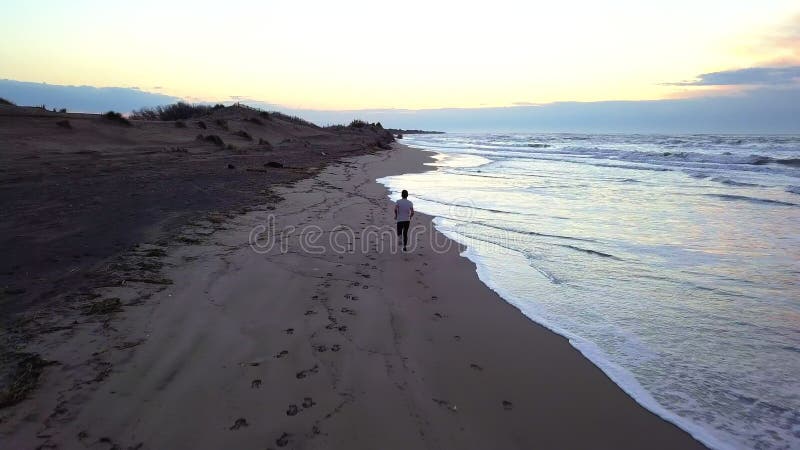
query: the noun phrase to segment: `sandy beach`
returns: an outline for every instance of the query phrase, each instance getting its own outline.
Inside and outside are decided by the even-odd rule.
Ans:
[[[271,187],[309,177],[324,165],[342,157],[367,153],[392,140],[391,134],[373,127],[351,128],[323,128],[294,117],[235,106],[215,110],[212,114],[184,121],[117,121],[96,114],[58,113],[34,107],[0,106],[0,202],[7,213],[0,223],[0,324],[7,324],[9,315],[45,305],[52,308],[55,298],[84,287],[116,282],[109,268],[111,256],[123,253],[144,242],[167,244],[192,220],[214,214],[214,222],[250,206],[274,200]]]
[[[405,254],[397,252],[390,238],[394,223],[386,189],[374,180],[383,176],[424,170],[430,155],[395,144],[394,149],[338,159],[313,177],[274,188],[275,200],[223,218],[195,220],[182,229],[181,241],[165,246],[142,244],[127,256],[129,262],[158,264],[159,270],[147,280],[127,280],[100,289],[65,319],[72,325],[34,338],[25,348],[56,364],[44,366],[37,389],[18,405],[0,410],[0,428],[4,448],[130,448],[142,449],[295,448],[449,448],[702,448],[691,436],[643,409],[561,337],[530,321],[479,281],[472,263],[459,255],[460,249],[433,230],[429,216],[416,215],[418,245]],[[269,245],[276,231],[285,234]]]

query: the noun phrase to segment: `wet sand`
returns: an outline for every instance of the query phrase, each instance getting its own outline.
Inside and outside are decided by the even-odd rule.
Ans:
[[[119,298],[119,312],[80,315],[76,326],[49,334],[30,345],[45,359],[60,362],[44,369],[40,389],[19,405],[0,411],[0,431],[9,448],[32,448],[45,443],[61,448],[217,449],[222,448],[364,448],[477,448],[703,448],[689,435],[640,407],[561,337],[532,322],[478,281],[473,263],[459,256],[458,247],[433,230],[429,217],[418,214],[413,223],[424,228],[411,252],[399,254],[391,241],[392,207],[384,187],[373,181],[381,176],[423,170],[428,154],[398,146],[394,150],[350,158],[327,167],[317,176],[274,191],[284,200],[220,221],[200,221],[185,231],[184,244],[165,247],[141,246],[130,261],[159,261],[158,284],[133,280],[97,291],[101,296],[88,302]],[[252,231],[274,216],[273,230],[292,231],[267,249],[269,233],[260,233],[258,252],[250,246]]]

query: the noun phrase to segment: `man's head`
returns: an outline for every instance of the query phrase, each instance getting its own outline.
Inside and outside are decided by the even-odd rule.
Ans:
[[[401,195],[403,199],[404,197],[404,199],[408,197],[408,191],[406,190],[402,190]]]

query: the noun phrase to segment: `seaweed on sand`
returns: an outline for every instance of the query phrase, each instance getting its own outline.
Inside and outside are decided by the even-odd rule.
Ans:
[[[31,391],[35,388],[42,373],[45,367],[55,364],[58,362],[44,360],[38,354],[26,353],[10,353],[3,356],[0,360],[3,366],[10,368],[5,374],[1,374],[3,379],[0,379],[0,408],[2,408],[14,405],[24,400]]]

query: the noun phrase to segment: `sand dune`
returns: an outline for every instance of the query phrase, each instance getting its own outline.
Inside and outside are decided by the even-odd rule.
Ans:
[[[0,232],[0,318],[34,307],[52,306],[55,296],[85,286],[88,276],[100,284],[108,282],[103,270],[109,257],[131,249],[134,244],[168,239],[190,220],[212,213],[224,214],[271,199],[271,186],[307,177],[324,165],[341,157],[374,151],[391,140],[389,133],[371,127],[359,128],[324,129],[284,116],[234,106],[218,110],[207,116],[178,122],[132,121],[130,125],[91,114],[54,113],[37,108],[0,105],[0,202],[4,211]]]

